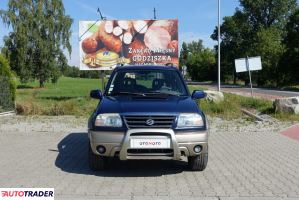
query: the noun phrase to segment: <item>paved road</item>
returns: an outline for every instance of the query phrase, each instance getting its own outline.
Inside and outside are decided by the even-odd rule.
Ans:
[[[269,95],[285,97],[290,97],[299,96],[299,92],[288,91],[276,90],[269,89],[253,88],[253,92],[255,93]],[[226,86],[222,87],[225,89],[229,89],[233,91],[239,91],[249,93],[251,92],[251,89],[249,88],[240,88],[236,87],[236,88]]]
[[[179,199],[186,200],[204,199],[219,200],[243,200],[252,199],[256,200],[281,199],[295,200],[299,198],[299,142],[280,134],[276,129],[267,128],[268,131],[258,128],[243,127],[239,124],[233,127],[227,123],[216,127],[212,124],[212,131],[210,137],[210,154],[208,168],[203,172],[196,172],[188,171],[185,162],[175,162],[139,161],[123,162],[115,160],[111,163],[111,170],[96,173],[89,170],[87,160],[87,149],[88,141],[85,127],[79,119],[47,118],[37,121],[36,119],[24,120],[19,118],[0,122],[0,144],[1,148],[0,155],[0,187],[54,187],[56,199],[128,199],[133,200],[160,199],[175,200]],[[253,123],[252,127],[257,127]]]
[[[276,98],[287,97],[292,97],[299,96],[299,92],[290,91],[278,90],[271,89],[257,88],[253,88],[253,92],[255,96],[261,97],[265,97],[272,100]],[[247,96],[251,96],[251,88],[235,86],[227,85],[222,85],[221,87],[223,91],[246,95]],[[216,85],[207,84],[203,84],[199,82],[191,82],[188,84],[193,85],[198,85],[209,88],[214,90],[218,89]]]

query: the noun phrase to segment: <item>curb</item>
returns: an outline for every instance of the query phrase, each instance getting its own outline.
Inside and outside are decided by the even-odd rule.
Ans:
[[[8,112],[4,112],[0,113],[0,117],[11,116],[15,115],[15,111],[6,111]]]

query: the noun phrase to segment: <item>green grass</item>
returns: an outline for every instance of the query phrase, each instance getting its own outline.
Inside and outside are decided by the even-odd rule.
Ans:
[[[191,94],[193,94],[191,93],[195,90],[207,90],[207,88],[200,86],[193,85],[189,85],[188,87]]]
[[[234,119],[239,118],[243,116],[241,109],[245,109],[253,111],[256,110],[263,113],[268,113],[272,112],[272,102],[270,101],[259,99],[255,99],[232,94],[226,94],[225,92],[224,96],[225,101],[218,103],[208,102],[208,101],[204,99],[199,101],[199,104],[205,113],[211,116],[216,116],[221,117],[227,119]]]
[[[102,89],[101,80],[97,79],[71,78],[67,77],[61,77],[56,84],[48,83],[45,84],[45,88],[38,88],[38,81],[33,82],[23,85],[19,83],[18,85],[16,102],[17,104],[17,112],[21,114],[36,115],[88,115],[95,108],[98,101],[90,98],[89,95],[90,90],[95,89]]]
[[[95,108],[99,100],[91,99],[89,96],[90,91],[94,89],[102,89],[101,80],[97,79],[73,78],[65,77],[61,77],[56,84],[46,83],[45,88],[38,88],[39,85],[37,81],[26,84],[18,83],[17,96],[16,100],[17,106],[17,111],[19,114],[30,115],[68,115],[85,116],[90,115]],[[220,117],[226,119],[236,119],[243,116],[241,109],[244,108],[248,110],[257,111],[268,114],[276,118],[283,120],[299,121],[299,115],[293,115],[275,113],[271,101],[250,98],[232,94],[225,94],[225,100],[220,103],[211,103],[204,99],[199,101],[198,102],[200,106],[207,115]],[[205,90],[205,87],[192,86],[188,86],[191,93],[195,90]]]
[[[17,83],[17,96],[16,100],[17,106],[17,113],[25,115],[74,115],[78,116],[83,115],[89,115],[95,108],[98,102],[98,100],[91,99],[89,96],[90,90],[95,89],[102,89],[101,80],[97,79],[75,78],[65,77],[61,77],[56,84],[46,83],[44,88],[39,88],[39,84],[38,81],[30,82],[25,84]],[[202,90],[205,88],[200,88],[196,86],[190,86],[189,88],[191,92],[196,89],[198,90]],[[144,80],[144,84],[152,85]]]
[[[292,114],[282,113],[272,113],[271,116],[282,121],[286,121],[299,122],[299,115]]]
[[[299,121],[299,115],[290,114],[282,113],[276,113],[273,106],[273,102],[268,100],[246,97],[234,94],[224,93],[225,101],[218,103],[209,102],[205,99],[199,100],[198,103],[201,108],[207,115],[215,117],[220,117],[228,120],[232,119],[236,119],[245,116],[240,109],[245,109],[254,113],[260,113],[267,114],[279,120],[286,121]],[[203,90],[204,88],[194,86],[189,87],[191,94],[193,90]]]

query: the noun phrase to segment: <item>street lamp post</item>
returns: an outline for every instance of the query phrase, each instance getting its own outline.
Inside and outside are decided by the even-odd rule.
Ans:
[[[221,91],[221,86],[220,67],[221,63],[220,58],[221,58],[220,45],[220,0],[218,0],[218,91]]]

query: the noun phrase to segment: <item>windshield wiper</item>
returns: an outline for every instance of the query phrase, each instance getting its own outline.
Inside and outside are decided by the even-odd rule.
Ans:
[[[139,96],[143,97],[150,96],[180,96],[179,94],[175,94],[162,92],[154,92],[144,93],[128,92],[117,92],[109,94],[112,96],[122,95],[126,95],[131,96],[129,95],[135,96]]]
[[[144,95],[157,95],[172,96],[181,96],[178,94],[169,93],[161,92],[152,92],[150,93],[144,93]]]
[[[114,92],[116,93],[111,93],[112,96],[119,95],[128,95],[141,96],[145,96],[145,94],[141,93],[127,92]]]

